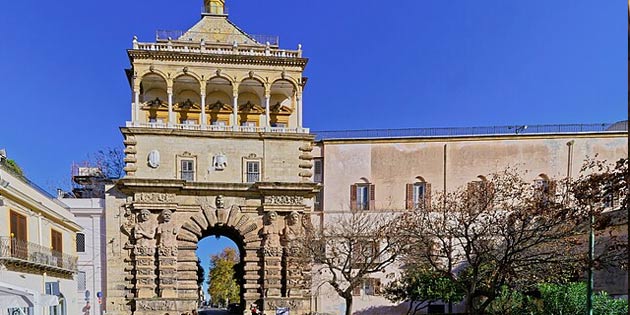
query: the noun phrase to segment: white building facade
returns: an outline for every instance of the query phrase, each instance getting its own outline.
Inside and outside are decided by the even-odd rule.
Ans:
[[[69,211],[75,215],[77,224],[81,226],[82,230],[76,234],[76,247],[78,258],[77,291],[78,297],[78,306],[82,315],[99,315],[103,314],[105,300],[104,297],[104,281],[106,277],[105,261],[106,261],[105,253],[104,218],[104,199],[96,198],[61,198],[60,201],[67,205]]]
[[[75,222],[75,217],[60,203],[44,191],[33,184],[9,166],[5,157],[0,157],[0,269],[0,314],[39,315],[69,315],[80,314],[77,304],[79,298],[77,294],[77,263],[75,235],[81,229]]]

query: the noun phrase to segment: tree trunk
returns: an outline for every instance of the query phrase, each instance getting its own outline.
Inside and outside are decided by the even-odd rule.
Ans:
[[[344,298],[346,303],[346,308],[345,315],[352,315],[352,306],[353,300],[352,296],[349,296]]]

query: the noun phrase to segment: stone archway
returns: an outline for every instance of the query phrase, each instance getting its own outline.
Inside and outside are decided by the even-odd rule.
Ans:
[[[242,212],[239,206],[234,205],[227,207],[221,202],[222,197],[218,196],[214,207],[206,203],[201,205],[201,212],[191,216],[188,222],[184,223],[178,235],[178,247],[180,251],[178,265],[186,269],[192,269],[193,263],[196,271],[197,254],[196,256],[197,243],[203,238],[211,234],[229,234],[230,239],[236,242],[239,247],[244,278],[240,280],[242,305],[247,305],[258,302],[260,298],[260,284],[259,251],[260,241],[258,233],[261,226],[257,214],[247,214]],[[197,289],[196,278],[193,284],[190,278],[184,272],[175,277],[180,287],[188,288],[193,286]],[[183,293],[180,298],[197,298],[197,290]]]
[[[275,314],[276,307],[289,307],[292,314],[307,314],[310,309],[310,267],[306,261],[295,254],[296,240],[304,231],[308,215],[304,203],[307,191],[313,191],[312,183],[301,188],[304,195],[299,195],[300,189],[286,191],[281,195],[265,193],[259,186],[257,192],[244,197],[233,193],[225,198],[218,194],[214,196],[196,196],[190,192],[186,194],[137,192],[127,199],[125,217],[122,229],[129,236],[127,265],[130,272],[129,281],[130,287],[126,297],[133,315],[184,314],[198,308],[199,294],[196,251],[200,240],[209,235],[226,234],[240,247],[242,269],[241,302],[247,315],[249,305],[255,303],[263,308],[265,314]]]

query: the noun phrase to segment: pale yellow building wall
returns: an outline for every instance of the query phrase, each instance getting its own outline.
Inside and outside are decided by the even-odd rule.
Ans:
[[[13,174],[0,167],[0,179],[6,186],[0,186],[0,237],[10,237],[10,212],[13,211],[26,217],[27,233],[27,241],[41,246],[47,249],[51,249],[51,228],[62,234],[62,250],[64,254],[76,256],[76,233],[82,229],[76,222],[76,218],[64,207],[48,196],[40,192]],[[2,266],[0,270],[0,282],[7,283],[18,287],[37,291],[41,294],[45,294],[45,282],[59,282],[61,292],[66,300],[67,314],[79,314],[78,302],[80,298],[77,293],[76,273],[67,277],[58,277],[52,274],[48,274],[35,270],[16,270]],[[42,307],[41,314],[48,314],[48,307]]]
[[[240,183],[245,182],[243,175],[245,171],[245,159],[261,159],[261,181],[296,182],[301,181],[299,164],[300,146],[311,142],[306,140],[289,141],[278,139],[242,138],[236,139],[232,138],[188,137],[156,135],[136,135],[137,145],[138,169],[135,174],[135,178],[168,179],[179,179],[179,167],[177,163],[177,157],[187,152],[196,159],[196,181],[205,182],[221,182]],[[215,170],[212,164],[214,155],[223,154],[227,157],[228,164],[224,170]],[[148,167],[148,153],[157,149],[160,153],[160,166],[156,168]]]
[[[410,139],[327,141],[319,144],[320,149],[313,152],[324,156],[324,203],[325,211],[346,211],[350,209],[350,188],[352,184],[364,182],[363,177],[375,185],[375,205],[377,209],[405,209],[405,184],[415,182],[418,175],[431,184],[433,193],[443,190],[444,180],[444,148],[446,144],[446,183],[448,192],[464,186],[469,182],[478,180],[477,176],[503,170],[509,166],[517,168],[526,180],[534,181],[542,173],[553,179],[561,179],[567,175],[568,151],[567,142],[574,141],[571,174],[576,177],[585,159],[589,157],[613,161],[628,155],[628,145],[626,134],[621,133],[611,134],[601,134],[589,135],[549,135],[537,137],[519,136],[484,138],[484,137],[453,139]]]

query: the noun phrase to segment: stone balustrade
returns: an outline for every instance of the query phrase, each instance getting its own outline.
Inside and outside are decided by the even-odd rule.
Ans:
[[[223,55],[256,56],[262,56],[284,58],[302,58],[302,51],[300,47],[296,50],[289,50],[273,48],[269,46],[246,46],[240,47],[237,45],[207,45],[203,42],[194,43],[190,42],[180,42],[174,41],[146,43],[138,41],[134,39],[133,44],[133,50],[176,52]]]
[[[298,128],[276,127],[241,126],[213,125],[185,124],[169,124],[161,122],[152,123],[134,122],[128,121],[126,123],[126,127],[139,127],[144,128],[167,129],[210,131],[231,132],[245,132],[258,133],[262,132],[279,133],[291,133],[308,134],[311,130],[308,128]]]

